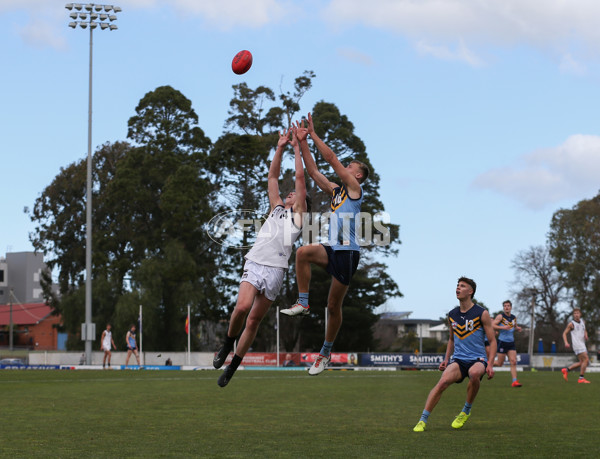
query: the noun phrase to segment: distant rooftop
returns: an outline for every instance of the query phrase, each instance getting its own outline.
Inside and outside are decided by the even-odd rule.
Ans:
[[[380,314],[380,318],[383,320],[403,320],[408,318],[412,312],[413,311],[400,311],[398,312],[387,312]]]
[[[44,303],[19,304],[15,303],[12,306],[12,321],[14,325],[33,325],[38,323],[49,316],[53,309],[48,305]],[[0,305],[0,326],[10,325],[10,305]]]

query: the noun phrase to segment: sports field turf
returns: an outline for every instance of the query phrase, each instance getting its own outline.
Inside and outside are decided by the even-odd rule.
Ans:
[[[439,377],[440,372],[376,372],[328,371],[315,378],[298,371],[239,371],[225,389],[215,384],[221,371],[24,371],[0,370],[2,401],[0,408],[0,454],[4,457],[84,457],[287,457],[292,458],[315,457],[439,457],[598,457],[600,438],[598,411],[600,396],[600,379],[595,373],[588,376],[592,384],[577,384],[574,373],[566,383],[559,372],[519,373],[523,388],[511,388],[509,372],[498,373],[492,381],[484,380],[471,417],[463,429],[454,431],[449,425],[463,406],[467,382],[449,388],[431,416],[426,433],[415,433],[411,430],[418,420],[428,393]]]

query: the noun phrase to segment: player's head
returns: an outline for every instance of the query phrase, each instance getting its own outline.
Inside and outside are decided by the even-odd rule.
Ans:
[[[575,308],[574,310],[573,308],[573,317],[575,320],[579,320],[580,319],[582,314],[581,315],[581,310],[579,308]]]
[[[456,295],[460,299],[459,295],[460,295],[464,287],[467,286],[467,294],[469,294],[471,300],[474,296],[476,291],[476,284],[474,280],[463,276],[458,279]]]
[[[506,314],[510,314],[512,309],[512,304],[510,300],[505,300],[503,303],[503,309],[505,313]]]
[[[284,206],[286,209],[289,208],[293,207],[293,206],[296,202],[296,195],[295,189],[288,194],[284,200]],[[311,201],[310,197],[306,194],[306,212],[310,212],[311,208]]]
[[[361,184],[367,180],[369,173],[369,169],[366,164],[362,162],[357,160],[353,160],[347,167],[347,169],[351,170],[354,175]]]
[[[287,208],[291,208],[296,202],[296,194],[295,190],[291,190],[288,194],[284,199],[284,206]]]
[[[134,332],[136,329],[136,328],[135,324],[131,324],[130,327],[130,331]]]
[[[110,331],[112,327],[111,324],[107,324],[106,326],[106,330]]]

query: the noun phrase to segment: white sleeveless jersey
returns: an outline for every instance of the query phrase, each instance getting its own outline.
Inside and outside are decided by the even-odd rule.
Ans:
[[[255,242],[251,250],[246,254],[245,258],[259,264],[273,267],[288,268],[288,261],[292,251],[294,243],[302,230],[296,226],[293,220],[293,212],[292,208],[285,209],[282,205],[278,205],[272,211],[267,219],[262,226],[258,234]]]
[[[111,331],[105,330],[105,333],[104,338],[102,344],[102,348],[106,350],[110,350],[111,349],[112,333]]]
[[[575,350],[586,350],[585,339],[585,324],[583,318],[578,322],[572,319],[571,323],[573,326],[573,330],[569,333],[571,333],[572,347]]]

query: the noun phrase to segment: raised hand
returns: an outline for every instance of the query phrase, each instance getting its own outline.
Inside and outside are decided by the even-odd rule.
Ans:
[[[299,141],[296,134],[296,130],[293,126],[292,128],[292,132],[291,137],[290,144],[294,149],[299,146]]]
[[[277,145],[278,148],[282,148],[290,141],[289,137],[291,130],[291,128],[286,129],[288,130],[284,130],[279,133],[279,139]]]
[[[297,121],[293,126],[293,131],[299,142],[306,140],[308,134],[308,130],[304,125],[304,121],[303,119],[301,123]]]
[[[311,113],[308,113],[307,120],[307,126],[308,134],[312,136],[312,135],[315,131],[314,130],[314,126],[312,118]]]

